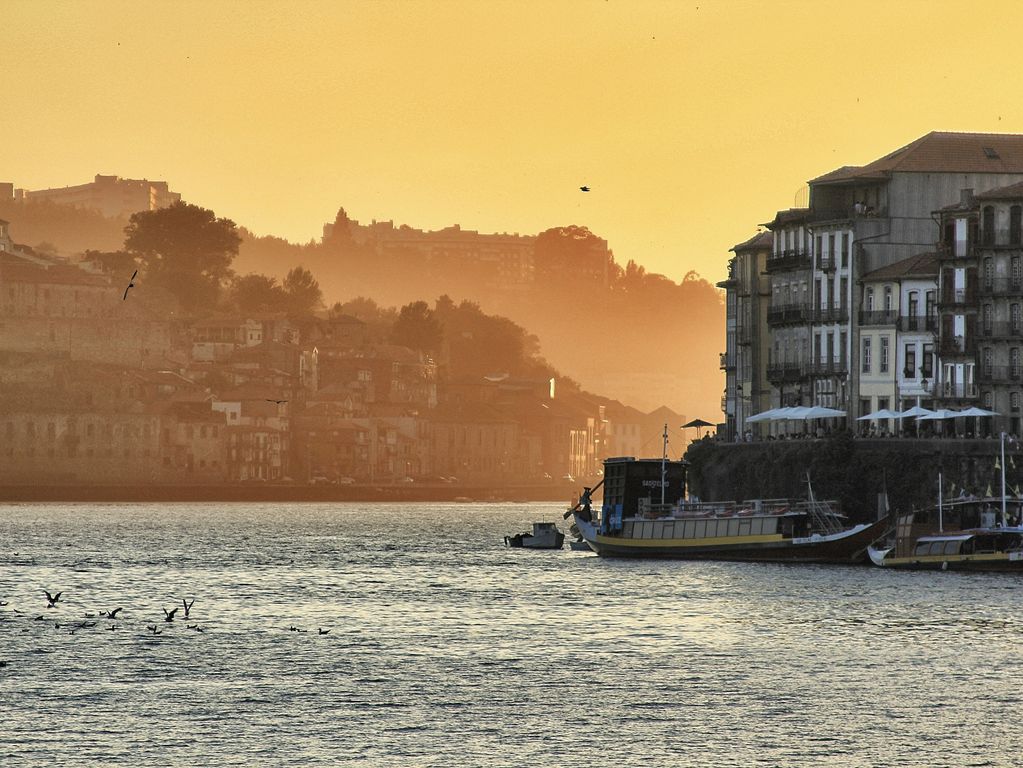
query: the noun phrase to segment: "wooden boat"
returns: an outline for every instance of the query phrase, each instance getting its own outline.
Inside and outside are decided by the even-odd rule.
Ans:
[[[1003,524],[1004,519],[1000,513],[1002,499],[994,497],[943,502],[939,516],[937,508],[917,511],[898,516],[893,538],[883,544],[872,546],[867,550],[874,565],[887,568],[988,571],[1023,571],[1023,527]],[[1019,506],[1015,500],[1012,507]]]
[[[624,457],[604,461],[603,500],[598,511],[591,502],[594,489],[586,488],[575,507],[568,511],[586,542],[600,556],[725,560],[804,563],[864,563],[868,546],[886,532],[890,525],[888,518],[852,526],[837,510],[837,503],[816,500],[810,488],[808,500],[755,500],[744,502],[699,502],[686,499],[686,462]]]

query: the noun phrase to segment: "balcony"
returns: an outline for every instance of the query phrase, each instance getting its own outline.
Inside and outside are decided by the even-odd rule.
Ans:
[[[898,319],[898,314],[897,310],[875,310],[871,311],[859,311],[859,325],[866,326],[895,325]]]
[[[981,233],[980,247],[986,248],[1005,249],[1020,249],[1023,245],[1021,241],[1021,231],[1018,229],[1010,229],[1001,228],[992,230],[983,230]]]
[[[767,377],[770,382],[776,384],[790,383],[799,381],[805,375],[805,364],[798,362],[781,362],[769,361],[767,368]]]
[[[817,254],[816,263],[817,270],[824,272],[834,272],[836,268],[836,259],[834,254]]]
[[[790,324],[803,324],[808,322],[810,311],[809,305],[802,303],[797,304],[773,305],[768,308],[767,315],[767,321],[769,325],[776,326]]]
[[[976,244],[971,242],[962,242],[958,243],[938,243],[937,250],[940,259],[944,260],[953,259],[974,259],[976,256]]]
[[[942,338],[939,345],[940,354],[947,357],[954,357],[971,356],[975,354],[976,344],[974,339],[968,339],[963,336],[952,336],[954,337]]]
[[[811,322],[820,324],[843,323],[848,321],[848,309],[845,305],[838,307],[829,306],[827,307],[814,307],[811,311]]]
[[[979,336],[986,338],[997,339],[1023,339],[1023,322],[1011,322],[1001,321],[997,322],[982,323],[978,332]]]
[[[979,381],[986,382],[1017,382],[1021,380],[1021,374],[1023,370],[1020,365],[981,365],[977,367],[977,377]]]
[[[815,376],[821,376],[844,375],[848,373],[848,366],[845,357],[837,357],[821,360],[811,360],[808,366],[808,374]]]
[[[1019,278],[999,278],[992,277],[980,279],[979,290],[980,295],[989,296],[1000,296],[1023,295],[1023,277]]]
[[[939,392],[941,397],[948,399],[976,399],[978,395],[977,385],[973,383],[942,382],[939,386]]]
[[[905,332],[929,332],[934,333],[937,331],[938,319],[934,314],[929,316],[903,316],[898,319],[898,330]]]
[[[722,370],[731,370],[736,367],[734,355],[726,352],[719,354],[720,361],[719,368]]]
[[[811,262],[810,253],[797,250],[787,250],[777,254],[773,254],[768,257],[766,261],[766,272],[772,273],[804,269],[809,270],[811,266]]]

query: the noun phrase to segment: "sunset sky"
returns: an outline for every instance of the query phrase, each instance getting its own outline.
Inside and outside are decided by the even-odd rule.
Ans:
[[[746,239],[779,208],[791,207],[806,180],[841,165],[866,163],[932,130],[1023,132],[1023,104],[1018,97],[1018,5],[987,3],[979,13],[958,2],[555,2],[5,3],[3,7],[0,179],[28,189],[84,183],[98,173],[168,180],[175,191],[258,232],[303,241],[316,237],[342,204],[356,220],[387,219],[430,230],[455,223],[472,230],[534,233],[555,225],[582,224],[608,240],[620,263],[632,259],[679,280],[689,270],[721,280],[731,245]]]

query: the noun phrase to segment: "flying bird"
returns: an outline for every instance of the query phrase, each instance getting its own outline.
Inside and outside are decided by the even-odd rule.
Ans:
[[[186,619],[189,618],[189,612],[191,608],[195,601],[194,598],[191,602],[187,602],[183,597],[182,602],[184,609],[184,616]]]
[[[135,287],[134,280],[138,273],[138,270],[136,269],[132,276],[126,289],[125,290],[124,295],[122,300],[126,300],[129,288]]]
[[[584,192],[589,192],[591,187],[583,185],[585,186],[581,186],[579,189]]]
[[[107,612],[103,612],[99,615],[105,616],[111,619],[115,618],[117,613],[123,609],[119,607],[111,611]]]
[[[268,397],[267,402],[271,402],[279,405],[284,404],[288,402],[288,400],[281,400],[269,399]]]
[[[58,592],[54,597],[46,590],[44,590],[48,603],[47,608],[51,608],[55,607],[56,602],[61,598],[62,592]]]
[[[154,635],[159,634],[162,632],[155,626],[157,625],[147,625],[147,627]]]
[[[165,614],[165,622],[171,622],[174,620],[174,616],[178,608],[176,607],[170,611],[164,608],[163,610]]]

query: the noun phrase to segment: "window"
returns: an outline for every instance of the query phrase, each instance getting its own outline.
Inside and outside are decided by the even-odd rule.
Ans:
[[[994,284],[994,260],[990,257],[986,257],[983,261],[982,276],[984,289],[991,290]]]
[[[1018,245],[1023,244],[1023,227],[1020,226],[1023,224],[1023,206],[1017,205],[1010,206],[1009,235],[1009,243],[1012,245]]]
[[[925,311],[928,318],[932,317],[936,314],[935,309],[936,292],[933,290],[928,290],[925,295]]]
[[[871,337],[863,337],[862,344],[862,373],[869,374],[871,373]]]
[[[1020,392],[1010,392],[1010,410],[1015,411],[1020,411]]]
[[[1020,354],[1020,347],[1010,348],[1010,378],[1017,381],[1020,377],[1020,365],[1021,361]]]
[[[923,356],[921,362],[921,373],[923,378],[933,379],[933,344],[929,343],[925,343],[923,346]]]
[[[908,379],[916,378],[916,346],[913,342],[905,345],[904,351],[905,353],[905,363],[904,376]]]
[[[891,311],[892,307],[892,290],[891,286],[885,286],[884,291],[884,304],[883,309],[887,312]]]
[[[993,363],[992,365],[993,358],[992,349],[988,347],[982,350],[982,365],[985,376],[990,378],[993,373]]]
[[[871,400],[868,398],[860,398],[860,416],[864,416],[871,413],[871,405],[870,407]]]
[[[869,287],[866,290],[865,307],[866,312],[873,312],[874,308],[874,289]]]
[[[889,398],[885,397],[878,397],[878,410],[885,410],[889,408]]]
[[[1010,325],[1013,333],[1019,333],[1023,324],[1023,316],[1021,316],[1021,307],[1019,303],[1014,303],[1010,305]]]
[[[890,338],[886,335],[880,336],[880,373],[889,373],[889,347]]]
[[[994,209],[991,205],[983,207],[982,218],[982,244],[987,246],[994,245]]]

